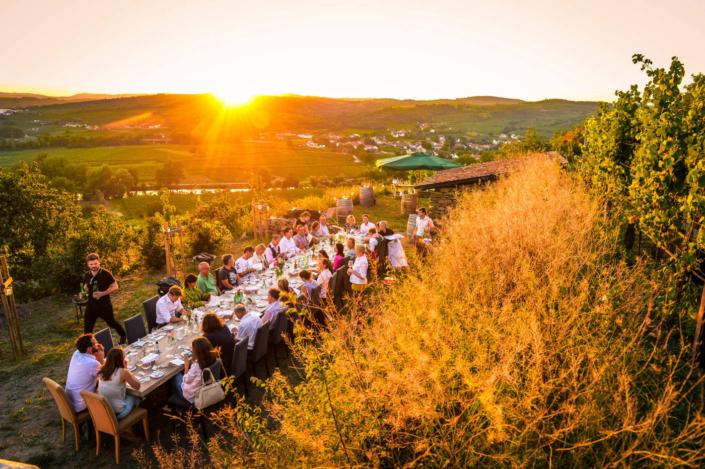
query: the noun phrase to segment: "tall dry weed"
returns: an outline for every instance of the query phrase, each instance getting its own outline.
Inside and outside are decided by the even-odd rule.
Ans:
[[[332,315],[330,331],[323,333],[320,341],[298,340],[293,349],[303,364],[302,382],[293,388],[280,374],[268,382],[267,414],[250,413],[249,435],[261,445],[246,444],[248,439],[235,437],[212,451],[221,459],[232,453],[241,464],[288,466],[420,466],[521,465],[569,467],[640,465],[703,465],[705,458],[705,421],[702,415],[701,385],[691,373],[687,345],[679,343],[678,331],[662,331],[648,319],[653,290],[643,266],[624,266],[613,254],[616,233],[604,224],[597,206],[576,180],[549,161],[533,161],[511,176],[483,190],[468,193],[451,215],[443,241],[428,261],[397,286],[374,295],[343,315]],[[239,432],[246,431],[238,417]]]

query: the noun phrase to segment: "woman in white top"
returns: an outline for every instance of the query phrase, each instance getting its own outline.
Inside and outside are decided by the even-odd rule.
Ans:
[[[365,252],[365,247],[361,245],[355,247],[355,260],[352,268],[348,269],[347,273],[350,277],[351,286],[354,291],[362,291],[366,288],[368,281],[367,282],[368,261]]]
[[[123,350],[119,347],[115,347],[110,350],[105,358],[105,362],[99,372],[98,389],[98,393],[106,398],[115,413],[118,420],[127,416],[139,402],[139,398],[126,394],[126,384],[139,391],[140,383],[127,368],[127,364]]]
[[[330,260],[326,258],[320,257],[318,264],[318,268],[319,272],[316,280],[316,284],[321,285],[321,289],[320,298],[327,298],[327,294],[330,280],[332,276],[332,264]]]

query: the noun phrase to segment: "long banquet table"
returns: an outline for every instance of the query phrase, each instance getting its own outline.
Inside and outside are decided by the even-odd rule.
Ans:
[[[183,369],[183,357],[190,354],[192,340],[200,335],[200,326],[203,316],[208,312],[213,312],[220,316],[233,333],[237,333],[239,321],[233,314],[235,290],[218,296],[212,296],[207,305],[193,309],[190,324],[178,323],[168,325],[127,346],[125,350],[128,367],[141,383],[139,391],[127,385],[127,392],[132,395],[143,398],[171,379]],[[276,270],[270,268],[253,273],[241,286],[244,296],[244,303],[248,311],[256,311],[261,317],[267,306],[267,290],[277,286]],[[298,275],[300,268],[314,267],[315,258],[310,251],[289,259],[284,267],[284,277],[288,279],[290,286],[296,290],[303,283]],[[334,247],[326,241],[318,246],[316,250],[324,249],[331,255]]]

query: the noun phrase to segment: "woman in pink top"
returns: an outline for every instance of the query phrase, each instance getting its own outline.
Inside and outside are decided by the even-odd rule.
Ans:
[[[343,263],[345,259],[345,255],[344,251],[345,247],[340,243],[336,243],[335,247],[336,249],[336,254],[333,261],[333,271],[336,271]]]
[[[217,354],[209,340],[204,337],[196,337],[192,343],[192,355],[194,360],[192,364],[188,357],[184,357],[184,372],[179,374],[174,377],[174,381],[176,393],[185,400],[192,404],[194,403],[196,395],[202,386],[202,370],[211,366],[218,360]]]

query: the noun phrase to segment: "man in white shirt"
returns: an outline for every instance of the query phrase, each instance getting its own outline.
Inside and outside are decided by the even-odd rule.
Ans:
[[[323,237],[330,236],[330,232],[328,227],[327,224],[327,218],[324,214],[319,217],[319,227],[317,231],[318,232],[313,234],[319,238]]]
[[[265,251],[265,255],[267,259],[269,265],[272,266],[274,262],[281,253],[280,240],[281,236],[277,234],[273,234],[271,243],[267,247]]]
[[[425,238],[430,237],[432,231],[435,227],[431,218],[427,216],[427,212],[425,208],[422,207],[418,209],[417,214],[415,236],[415,241]]]
[[[158,327],[162,327],[167,324],[184,321],[182,314],[186,312],[181,302],[182,291],[180,287],[175,285],[170,287],[168,293],[160,298],[157,302],[156,307],[156,321]]]
[[[251,246],[247,246],[244,250],[242,255],[235,263],[235,269],[238,275],[239,283],[241,283],[252,278],[252,273],[256,270],[251,266],[250,260],[254,254],[254,248]]]
[[[375,227],[374,223],[370,222],[369,217],[367,214],[363,214],[362,217],[362,222],[359,228],[359,231],[361,235],[366,236],[369,234],[369,230]]]
[[[257,331],[261,324],[261,320],[258,314],[253,311],[248,313],[244,305],[239,304],[234,307],[234,314],[239,320],[237,335],[237,342],[244,339],[248,340],[248,353],[253,350],[255,343],[255,339]]]
[[[104,348],[96,340],[93,334],[84,334],[79,336],[75,343],[77,349],[72,356],[68,370],[65,389],[69,400],[72,406],[76,412],[80,412],[86,409],[86,404],[83,398],[80,394],[80,391],[84,390],[95,393],[97,384],[98,373],[104,361]]]
[[[295,242],[293,238],[293,230],[290,226],[284,230],[284,235],[281,239],[279,245],[281,253],[283,254],[288,258],[295,256],[298,250],[296,246]]]
[[[269,323],[269,327],[271,330],[274,326],[277,317],[279,313],[285,310],[285,308],[279,301],[280,292],[277,288],[273,288],[268,291],[268,302],[269,304],[263,315],[261,319],[263,323]]]
[[[266,246],[263,244],[258,244],[255,248],[253,257],[250,260],[250,264],[256,271],[259,266],[259,270],[264,270],[269,266],[269,262],[265,254],[266,250]]]
[[[366,288],[368,281],[367,282],[368,261],[365,252],[364,246],[358,245],[355,249],[355,259],[352,268],[348,269],[347,273],[350,277],[351,286],[354,291],[362,291]]]

